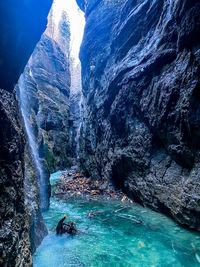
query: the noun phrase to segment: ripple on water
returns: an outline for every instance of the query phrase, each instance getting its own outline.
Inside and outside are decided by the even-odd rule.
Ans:
[[[142,207],[136,204],[128,204],[113,200],[109,201],[97,200],[99,201],[88,201],[81,199],[66,202],[57,200],[52,197],[51,202],[50,209],[43,214],[45,222],[49,230],[49,234],[44,240],[34,255],[34,267],[57,267],[80,266],[92,266],[99,267],[103,266],[110,267],[120,266],[163,267],[171,266],[178,267],[184,266],[193,267],[200,266],[200,235],[186,230],[180,227],[169,218],[163,215]],[[73,236],[64,235],[56,237],[55,228],[59,219],[66,214],[71,217],[70,219],[76,221],[80,234]],[[90,220],[86,215],[90,212],[99,211],[101,210],[106,211]],[[137,220],[142,220],[144,224],[137,224]],[[113,210],[120,210],[114,213]]]

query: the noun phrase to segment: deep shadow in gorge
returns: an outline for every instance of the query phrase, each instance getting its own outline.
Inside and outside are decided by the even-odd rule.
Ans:
[[[73,115],[77,117],[79,109],[69,110],[70,87],[71,83],[70,64],[70,33],[67,15],[63,12],[56,30],[50,11],[48,28],[41,37],[46,26],[48,13],[52,2],[40,5],[36,2],[22,3],[16,9],[11,0],[12,9],[2,2],[1,6],[2,20],[7,14],[7,22],[1,30],[3,38],[1,44],[1,72],[8,76],[1,75],[1,85],[7,90],[1,90],[1,123],[3,131],[1,131],[1,199],[0,265],[7,266],[32,266],[32,255],[47,233],[47,230],[41,217],[41,209],[47,209],[50,195],[49,178],[51,172],[71,166],[76,153],[75,139],[77,136],[76,132],[79,127],[79,123],[74,125]],[[72,98],[74,105],[79,105],[80,97],[74,93]],[[32,55],[15,89],[14,87],[30,55]],[[10,58],[13,53],[12,65]],[[12,42],[16,36],[16,43]],[[39,42],[33,52],[34,46]],[[13,93],[5,91],[13,91]]]
[[[29,236],[30,226],[29,224],[30,220],[25,204],[24,185],[24,167],[25,137],[19,114],[19,108],[14,87],[36,44],[39,40],[41,35],[45,29],[47,22],[47,16],[53,1],[46,1],[43,3],[36,1],[21,1],[20,4],[15,1],[10,0],[8,1],[1,1],[0,6],[0,30],[1,34],[0,47],[0,86],[1,90],[0,105],[1,136],[0,149],[0,185],[1,190],[0,195],[0,212],[1,216],[0,227],[0,266],[32,266],[32,261],[30,247],[30,240]],[[40,210],[35,206],[35,214],[39,219]]]
[[[80,7],[85,12],[86,22],[84,36],[80,52],[82,72],[82,93],[80,89],[80,79],[77,86],[79,90],[78,94],[70,93],[71,80],[69,50],[69,27],[65,13],[55,39],[53,38],[52,29],[44,33],[51,1],[46,1],[42,4],[37,1],[17,4],[12,0],[0,4],[1,19],[0,64],[0,120],[2,129],[0,133],[0,183],[1,187],[0,204],[1,221],[0,238],[0,266],[32,266],[31,256],[47,232],[41,216],[41,205],[45,201],[39,201],[39,191],[47,188],[47,208],[49,196],[49,174],[57,170],[64,169],[78,163],[81,169],[86,175],[99,180],[102,187],[109,187],[113,184],[138,202],[155,210],[166,213],[182,225],[196,230],[200,230],[200,197],[199,176],[200,158],[199,154],[200,118],[199,90],[200,38],[200,21],[199,17],[200,5],[199,0],[141,1],[124,0],[120,1],[76,0]],[[20,91],[18,86],[14,89],[22,70],[25,82],[23,95],[26,99],[27,120],[35,140],[37,161],[41,166],[45,179],[44,183],[37,182],[39,176],[28,136],[24,132],[23,114],[19,114],[19,105],[16,95],[16,89],[20,103]],[[42,35],[40,42],[36,45]]]

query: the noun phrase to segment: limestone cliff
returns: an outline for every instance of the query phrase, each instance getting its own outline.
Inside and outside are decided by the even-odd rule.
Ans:
[[[72,61],[71,66],[71,78],[70,99],[70,141],[72,152],[73,157],[77,159],[79,156],[79,148],[80,130],[83,114],[83,98],[82,93],[81,72],[81,68],[80,63],[74,64]]]
[[[35,49],[27,65],[23,74],[25,90],[23,92],[24,95],[18,98],[26,98],[26,105],[24,108],[30,122],[37,144],[40,158],[46,161],[48,172],[50,173],[68,166],[69,162],[68,155],[70,155],[69,132],[68,117],[69,119],[69,97],[70,79],[69,60],[60,48],[58,43],[45,34],[44,34]]]
[[[181,224],[196,229],[200,230],[200,188],[199,184],[200,168],[200,148],[199,144],[200,130],[200,51],[199,47],[200,41],[200,2],[196,0],[144,0],[124,0],[116,1],[104,0],[100,1],[94,0],[83,1],[79,0],[80,7],[86,10],[86,27],[80,54],[82,69],[83,92],[85,98],[87,113],[81,130],[80,157],[82,167],[88,175],[102,180],[106,183],[110,181],[127,193],[132,198],[142,204],[168,214]]]
[[[19,99],[30,149],[34,161],[33,165],[37,174],[34,178],[38,180],[40,192],[40,203],[43,210],[47,209],[49,205],[50,189],[49,177],[52,172],[68,167],[71,163],[70,159],[71,151],[69,132],[69,90],[71,82],[69,64],[69,54],[70,32],[65,12],[62,16],[59,25],[54,25],[53,14],[53,7],[49,16],[49,20],[46,32],[42,36],[33,53],[26,67],[17,87],[18,95]],[[29,168],[30,164],[26,166]]]

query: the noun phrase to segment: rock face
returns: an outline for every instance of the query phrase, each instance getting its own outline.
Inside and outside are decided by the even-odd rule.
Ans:
[[[24,162],[24,170],[25,168],[24,175],[24,185],[25,199],[25,203],[28,215],[29,221],[29,230],[30,244],[31,254],[33,254],[38,246],[39,246],[44,237],[48,234],[48,232],[43,220],[41,212],[41,208],[39,198],[39,190],[37,172],[34,165],[34,160],[32,157],[30,149],[28,144],[27,143],[25,147]]]
[[[200,47],[200,2],[196,0],[144,0],[97,1],[93,0],[79,1],[80,7],[85,8],[86,18],[86,27],[80,54],[82,66],[83,94],[85,98],[87,115],[84,120],[81,131],[80,160],[82,167],[88,175],[102,180],[106,183],[111,181],[138,202],[170,215],[178,222],[185,226],[200,230],[200,188],[199,184],[200,168],[200,148],[199,144],[200,130]]]
[[[82,93],[81,72],[81,68],[80,63],[75,64],[71,63],[71,78],[70,99],[70,141],[72,152],[72,154],[74,158],[78,158],[79,156],[79,147],[80,131],[83,113],[83,98]]]
[[[16,99],[12,93],[7,92],[4,90],[0,90],[1,97],[0,100],[0,121],[3,131],[0,132],[0,162],[1,166],[0,171],[0,212],[1,216],[0,231],[0,266],[31,266],[31,262],[32,262],[30,250],[28,215],[25,206],[25,200],[23,179],[24,175],[24,148],[25,140],[22,127],[19,118],[18,108]]]
[[[25,205],[24,182],[24,152],[25,138],[20,120],[18,104],[15,94],[14,87],[38,40],[45,29],[47,21],[47,17],[52,1],[48,0],[43,3],[37,0],[26,1],[24,0],[17,2],[13,0],[0,1],[0,31],[1,35],[0,46],[0,89],[0,106],[0,121],[1,125],[0,138],[0,210],[1,217],[0,220],[0,266],[32,266],[32,261],[30,249],[29,232],[29,216]]]
[[[13,0],[9,0],[5,1],[0,1],[0,21],[1,19],[0,28],[1,35],[0,46],[0,87],[6,90],[13,91],[14,87],[18,80],[21,73],[22,73],[25,66],[34,49],[35,46],[39,40],[41,35],[45,30],[47,23],[47,17],[53,0],[49,0],[42,2],[39,0],[32,0],[28,1],[24,0],[20,1],[20,4]]]
[[[23,74],[24,82],[26,88],[22,91],[24,95],[19,97],[21,102],[24,103],[25,98],[26,104],[23,108],[26,114],[29,118],[29,124],[31,124],[32,130],[36,140],[40,158],[44,159],[49,173],[65,168],[69,165],[70,146],[69,141],[69,97],[70,79],[69,60],[60,48],[58,43],[45,34],[44,34],[35,49],[27,65]]]
[[[33,160],[33,165],[38,176],[33,175],[39,182],[41,208],[44,210],[48,208],[50,195],[50,187],[49,178],[50,174],[56,171],[70,166],[71,162],[70,158],[71,152],[69,129],[69,90],[71,82],[69,63],[69,54],[70,32],[67,22],[66,14],[63,15],[59,24],[58,31],[54,32],[55,25],[53,24],[52,10],[49,16],[49,21],[46,32],[42,36],[40,41],[37,45],[20,79],[17,89],[25,127]],[[26,172],[34,174],[30,163],[26,167],[31,169]]]

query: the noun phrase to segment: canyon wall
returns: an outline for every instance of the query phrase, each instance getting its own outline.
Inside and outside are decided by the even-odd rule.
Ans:
[[[23,0],[19,3],[13,0],[0,1],[0,31],[1,35],[0,46],[0,89],[0,118],[1,127],[0,136],[0,212],[1,216],[0,221],[0,265],[8,267],[19,266],[32,266],[32,261],[30,248],[29,227],[29,217],[25,203],[24,180],[24,161],[25,137],[20,119],[18,103],[16,97],[16,93],[14,87],[18,80],[33,50],[41,35],[44,31],[47,23],[47,16],[51,6],[52,2],[51,0],[46,1],[42,3],[38,0],[32,0],[28,2]]]
[[[72,154],[75,159],[74,164],[77,164],[79,155],[79,146],[80,134],[80,130],[83,114],[83,99],[82,92],[81,73],[81,69],[80,62],[76,63],[72,62],[71,65],[71,78],[70,99],[70,141]]]
[[[27,142],[25,156],[25,189],[26,203],[29,216],[29,220],[31,251],[33,253],[47,233],[46,228],[43,223],[40,209],[45,210],[49,208],[50,192],[50,182],[49,180],[50,174],[58,170],[63,169],[71,165],[71,160],[70,155],[72,155],[70,142],[69,103],[70,87],[71,83],[69,59],[70,30],[66,15],[67,14],[63,13],[58,26],[54,24],[53,11],[53,6],[48,19],[48,25],[46,31],[42,36],[28,62],[16,88],[25,129],[27,136]]]
[[[125,192],[135,201],[172,216],[178,223],[200,231],[200,144],[200,28],[200,2],[196,0],[121,0],[117,1],[105,0],[76,1],[85,12],[86,20],[85,31],[80,53],[82,68],[82,77],[83,91],[86,107],[86,115],[81,128],[80,149],[80,163],[86,174],[99,179],[108,187],[110,182]]]
[[[0,16],[1,20],[0,29],[1,34],[0,45],[0,87],[8,91],[13,91],[15,85],[35,47],[40,38],[41,34],[45,31],[47,23],[47,19],[48,13],[52,4],[53,0],[48,0],[44,2],[37,0],[32,0],[28,1],[24,0],[20,1],[20,4],[17,4],[15,0],[9,0],[5,1],[0,1]]]
[[[0,133],[1,140],[0,147],[0,212],[1,216],[0,233],[0,266],[31,266],[30,242],[29,241],[29,219],[25,205],[24,184],[24,148],[25,140],[22,127],[19,118],[19,113],[16,99],[13,93],[10,93],[4,90],[0,90],[1,95],[0,102],[0,121],[2,129]]]
[[[34,160],[28,144],[26,142],[24,153],[24,186],[25,202],[26,212],[28,216],[28,228],[30,244],[30,249],[32,255],[40,244],[43,239],[48,233],[47,229],[43,221],[39,196],[38,171],[37,173],[34,163]]]
[[[19,83],[19,87],[24,86],[23,95],[20,97],[20,87],[19,90],[19,98],[28,119],[32,134],[33,133],[35,142],[37,142],[37,149],[39,152],[39,158],[49,180],[49,174],[58,170],[63,169],[70,165],[70,160],[71,148],[69,140],[69,99],[71,82],[68,49],[65,54],[61,48],[60,44],[54,38],[44,33],[36,47],[27,65],[23,74],[23,84]],[[66,30],[66,37],[70,43],[69,27]],[[51,30],[47,27],[47,33]]]

